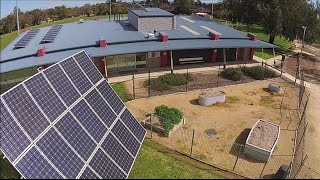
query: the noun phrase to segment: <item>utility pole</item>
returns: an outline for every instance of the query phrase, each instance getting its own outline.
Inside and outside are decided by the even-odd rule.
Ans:
[[[19,24],[18,11],[17,0],[16,1],[16,16],[17,26],[17,30],[19,36],[20,34],[20,29]]]
[[[212,1],[211,10],[211,15],[213,20],[213,0]]]

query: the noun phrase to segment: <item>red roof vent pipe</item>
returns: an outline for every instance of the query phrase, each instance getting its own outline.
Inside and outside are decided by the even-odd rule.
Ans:
[[[106,40],[102,39],[99,41],[99,47],[106,47],[107,45],[107,44]]]
[[[215,41],[220,39],[221,34],[219,33],[217,33],[209,31],[209,35],[214,41],[215,39]]]
[[[258,39],[256,35],[251,33],[248,33],[248,38],[249,36],[250,40],[255,41]]]
[[[44,47],[42,48],[37,50],[37,56],[40,57],[44,56],[45,54],[46,48]]]
[[[161,32],[159,33],[161,40],[161,42],[168,42],[168,35],[165,33]]]
[[[22,32],[27,32],[28,30],[28,28],[24,28],[23,30],[22,28]]]

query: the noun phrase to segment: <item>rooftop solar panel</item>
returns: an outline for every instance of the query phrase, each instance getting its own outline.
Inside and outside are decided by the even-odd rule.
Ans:
[[[16,48],[23,48],[27,46],[27,45],[31,40],[40,30],[41,29],[32,29],[26,33],[14,46]]]
[[[42,43],[49,42],[53,42],[62,28],[63,25],[54,25],[54,27],[53,25],[42,39],[41,41]]]
[[[0,101],[1,115],[1,149],[3,153],[24,178],[93,178],[127,178],[145,136],[146,132],[128,110],[103,77],[84,51],[67,58],[27,79],[8,91],[1,95]]]

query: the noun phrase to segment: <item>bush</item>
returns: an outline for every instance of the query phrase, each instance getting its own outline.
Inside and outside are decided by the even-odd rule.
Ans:
[[[229,68],[225,69],[225,70],[221,72],[222,77],[233,81],[237,81],[241,80],[241,79],[243,76],[243,74],[240,68]]]
[[[178,86],[185,85],[187,82],[192,80],[191,76],[186,74],[164,74],[166,75],[162,75],[157,78],[155,78],[150,80],[151,88],[153,90],[162,91],[171,89],[172,86]],[[148,81],[146,81],[145,83],[146,87],[148,85]]]
[[[191,80],[191,76],[186,74],[167,74],[159,76],[159,80],[161,80],[161,81],[173,86],[177,86],[184,85],[189,81]]]
[[[151,88],[151,89],[159,91],[162,91],[171,89],[171,85],[168,84],[163,82],[158,79],[152,79],[150,80]],[[148,82],[147,80],[145,84],[148,84]]]
[[[155,114],[163,118],[164,118],[164,120],[162,124],[164,129],[168,132],[172,129],[173,129],[174,125],[180,123],[183,116],[183,113],[179,110],[175,108],[171,108],[165,105],[162,105],[155,108]]]
[[[244,73],[246,75],[252,78],[257,80],[261,80],[265,78],[273,78],[277,77],[276,73],[268,68],[267,67],[259,66],[254,66],[252,67],[242,67],[241,69]]]

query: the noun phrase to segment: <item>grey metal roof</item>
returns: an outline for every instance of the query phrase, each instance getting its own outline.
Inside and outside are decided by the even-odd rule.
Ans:
[[[191,49],[195,50],[200,49],[225,48],[277,48],[277,46],[261,41],[253,41],[245,39],[226,39],[218,41],[214,41],[209,39],[191,39],[187,40],[172,40],[164,43],[157,41],[138,42],[110,45],[105,48],[93,47],[82,48],[65,51],[50,53],[42,57],[38,57],[34,56],[25,58],[22,58],[17,61],[10,61],[1,63],[1,73],[7,72],[30,67],[39,66],[47,64],[51,64],[56,62],[80,51],[84,50],[92,57],[97,57],[115,55],[145,52],[175,50]]]
[[[130,11],[135,14],[139,17],[143,18],[144,17],[172,17],[175,15],[171,13],[166,11],[159,8],[144,8],[146,9],[142,9],[130,10]]]
[[[160,42],[158,37],[147,39],[147,32],[140,32],[133,30],[132,26],[116,22],[110,22],[106,19],[85,21],[84,23],[76,23],[78,22],[64,24],[59,34],[53,43],[40,44],[42,38],[51,27],[40,28],[39,32],[30,42],[25,48],[13,49],[15,43],[26,33],[22,33],[1,52],[0,66],[1,64],[0,73],[52,63],[67,56],[84,49],[94,57],[112,55],[140,52],[157,51],[167,50],[188,49],[229,48],[243,47],[262,48],[277,48],[277,46],[260,41],[250,41],[246,35],[239,31],[222,25],[214,21],[199,17],[189,16],[176,16],[176,29],[168,31],[160,31],[167,34],[169,38],[169,42],[165,43]],[[209,35],[209,31],[201,26],[207,27],[222,34],[219,41],[213,41]],[[45,46],[47,54],[43,57],[36,57],[37,50]],[[107,40],[107,48],[102,48],[97,47],[97,43],[101,38]],[[196,32],[200,35],[196,35],[180,27],[183,26],[187,27]]]

